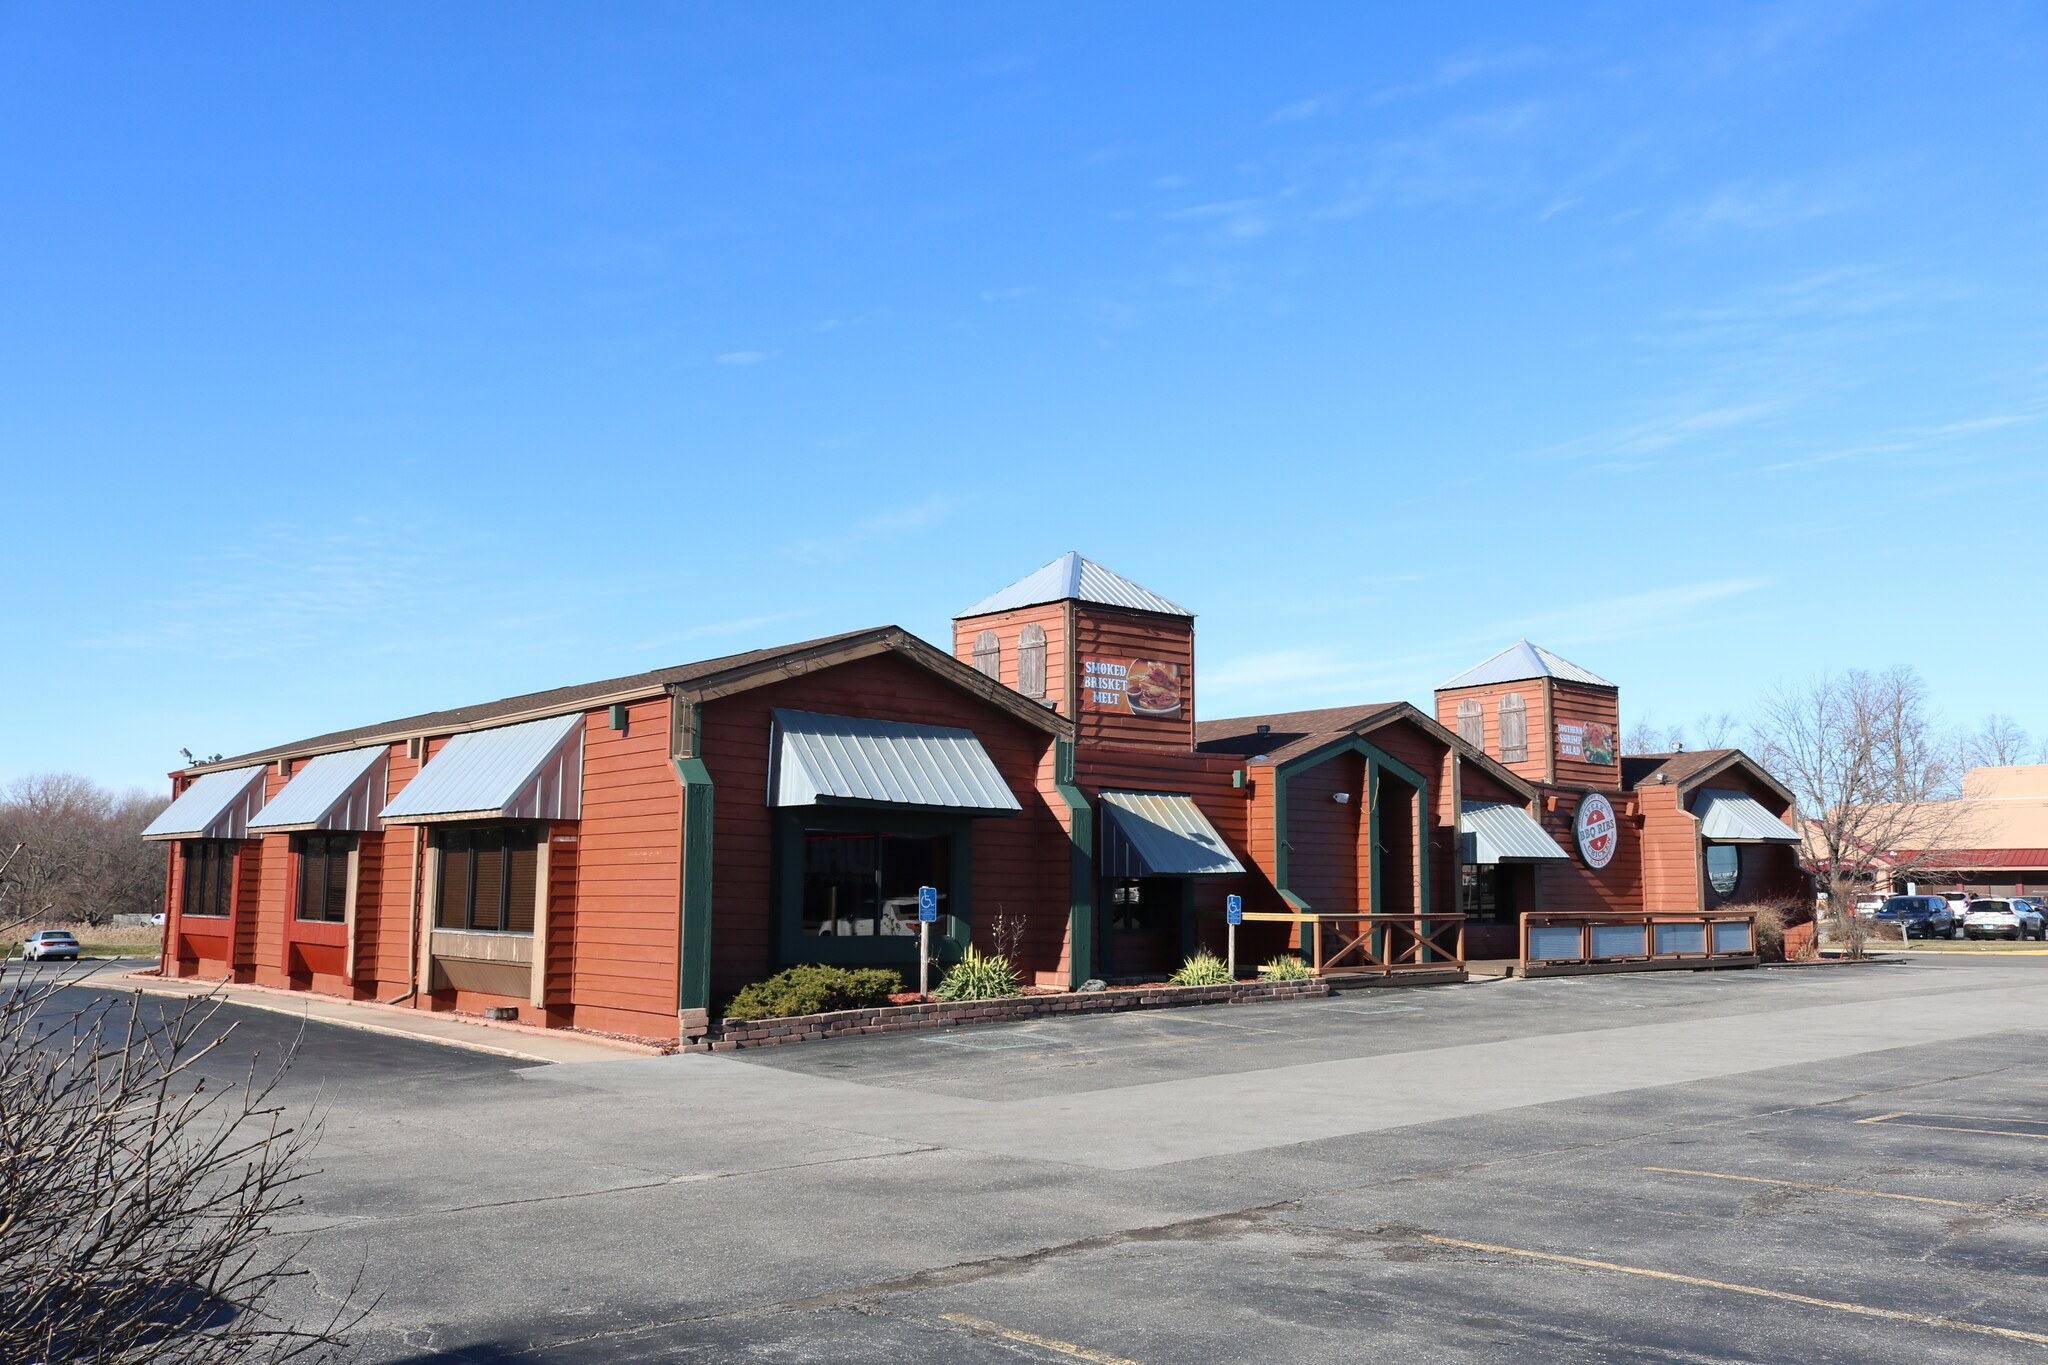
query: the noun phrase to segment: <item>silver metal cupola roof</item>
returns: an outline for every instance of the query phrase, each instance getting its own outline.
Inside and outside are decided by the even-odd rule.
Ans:
[[[957,620],[1019,608],[1071,599],[1155,613],[1191,618],[1194,614],[1076,552],[1070,552],[956,615]]]
[[[1437,691],[1546,677],[1595,686],[1614,688],[1615,684],[1524,639],[1439,686]]]

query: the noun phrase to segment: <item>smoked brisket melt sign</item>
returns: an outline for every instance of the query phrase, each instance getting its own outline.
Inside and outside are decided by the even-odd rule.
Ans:
[[[1082,661],[1082,696],[1084,709],[1115,711],[1147,718],[1174,718],[1180,716],[1183,704],[1180,666],[1152,660],[1084,657]]]

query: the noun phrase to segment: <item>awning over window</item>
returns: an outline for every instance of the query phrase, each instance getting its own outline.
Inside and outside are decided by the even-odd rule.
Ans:
[[[782,807],[821,805],[920,806],[993,815],[1018,814],[1022,807],[971,730],[901,723],[863,718],[775,709],[768,805]]]
[[[189,839],[239,839],[248,837],[250,820],[263,806],[265,766],[259,766],[214,772],[200,776],[144,829],[140,837],[150,840]]]
[[[1509,803],[1461,802],[1460,829],[1461,862],[1470,866],[1568,859],[1569,855],[1557,844],[1525,807]]]
[[[1245,869],[1231,853],[1225,841],[1188,794],[1129,791],[1102,791],[1103,832],[1101,867],[1104,875],[1122,877],[1241,874]]]
[[[580,819],[583,714],[576,714],[453,735],[379,816],[384,822],[417,824],[462,819]]]
[[[377,831],[383,827],[375,812],[385,804],[389,746],[378,745],[316,756],[304,764],[250,824],[252,831],[263,833],[317,830],[342,831]]]
[[[1702,837],[1709,842],[1799,844],[1802,837],[1748,794],[1737,790],[1702,788],[1694,798],[1693,813],[1700,821]]]

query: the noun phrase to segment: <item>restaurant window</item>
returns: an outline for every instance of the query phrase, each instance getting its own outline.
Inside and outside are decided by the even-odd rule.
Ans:
[[[1035,623],[1024,625],[1020,634],[1018,647],[1017,690],[1026,697],[1043,698],[1046,693],[1046,635],[1043,627]]]
[[[1459,737],[1484,753],[1484,726],[1483,703],[1476,698],[1467,698],[1460,701],[1457,708],[1457,732]]]
[[[1740,880],[1740,847],[1736,845],[1720,844],[1708,844],[1705,855],[1708,881],[1715,893],[1724,897],[1733,895]]]
[[[180,910],[184,916],[227,917],[231,910],[235,859],[240,842],[231,840],[195,840],[182,842],[183,871]]]
[[[941,915],[947,913],[952,836],[921,836],[806,829],[802,934],[815,937],[915,936],[918,932],[918,889],[931,885],[938,890]]]
[[[1108,890],[1109,911],[1112,931],[1122,933],[1164,933],[1178,931],[1180,914],[1180,889],[1174,880],[1122,878],[1110,880]]]
[[[1511,923],[1516,921],[1515,879],[1512,873],[1497,864],[1465,864],[1461,870],[1461,890],[1460,909],[1472,922],[1495,923]]]
[[[1499,756],[1502,762],[1521,762],[1527,759],[1527,723],[1525,702],[1519,693],[1509,692],[1503,696],[1499,704]]]
[[[435,924],[440,929],[531,933],[534,928],[539,831],[534,825],[441,830],[436,836],[440,857]]]
[[[297,920],[338,923],[346,921],[349,861],[358,839],[354,833],[308,833],[294,837],[299,866]]]
[[[1001,648],[997,637],[992,630],[983,630],[975,638],[972,651],[972,667],[992,679],[1001,681]]]

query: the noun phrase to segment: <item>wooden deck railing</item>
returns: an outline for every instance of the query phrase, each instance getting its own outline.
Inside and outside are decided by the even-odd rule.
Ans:
[[[1563,974],[1676,967],[1754,965],[1758,960],[1753,913],[1656,914],[1623,912],[1545,913],[1532,912],[1521,915],[1519,969],[1523,975]]]
[[[1465,967],[1463,937],[1466,917],[1463,913],[1415,914],[1348,914],[1244,912],[1243,920],[1300,923],[1306,952],[1316,976],[1392,975],[1417,972],[1463,972]],[[1325,935],[1326,925],[1335,932]]]

